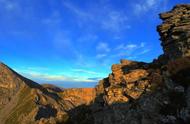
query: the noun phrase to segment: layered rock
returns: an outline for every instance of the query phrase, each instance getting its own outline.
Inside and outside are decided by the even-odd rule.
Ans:
[[[99,85],[96,88],[97,94],[101,94],[102,97],[98,99],[98,102],[93,106],[97,106],[97,103],[102,103],[97,107],[98,112],[93,114],[94,119],[94,123],[99,124],[99,123],[104,124],[125,124],[123,123],[132,124],[153,124],[151,123],[160,124],[190,124],[190,98],[189,94],[190,84],[190,34],[190,5],[176,5],[171,11],[164,13],[160,14],[160,18],[164,21],[162,24],[158,26],[158,30],[160,34],[162,43],[160,44],[163,46],[164,54],[157,59],[156,59],[151,63],[147,63],[137,62],[125,60],[121,60],[120,64],[114,64],[112,67],[112,73],[106,78],[100,81]]]
[[[160,25],[159,25],[157,29],[160,34],[162,43],[161,45],[163,46],[164,54],[169,57],[170,60],[187,56],[190,56],[190,15],[190,5],[186,4],[182,5],[176,5],[171,11],[164,13],[160,14],[160,17],[163,21],[164,22]]]
[[[170,72],[172,79],[182,83],[185,84],[189,83],[188,81],[190,78],[188,77],[188,73],[190,73],[190,25],[190,5],[188,4],[184,4],[180,5],[176,5],[171,11],[164,13],[160,14],[160,18],[164,21],[163,22],[162,24],[157,27],[158,31],[160,34],[163,48],[164,52],[164,55],[168,57],[168,61],[169,61],[167,65],[168,71]]]
[[[95,89],[93,88],[73,88],[69,89],[66,89],[62,92],[60,94],[64,100],[64,101],[68,101],[76,107],[76,106],[85,105],[89,105],[95,98]]]

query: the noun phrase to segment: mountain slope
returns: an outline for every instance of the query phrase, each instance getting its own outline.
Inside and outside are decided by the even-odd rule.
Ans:
[[[0,91],[2,92],[1,97],[1,102],[0,106],[1,106],[0,116],[1,122],[7,124],[11,124],[16,123],[14,124],[27,123],[33,123],[38,122],[41,118],[45,118],[49,119],[51,116],[57,118],[52,121],[59,121],[58,115],[59,116],[65,112],[62,112],[63,108],[60,103],[60,99],[57,94],[49,92],[44,88],[40,85],[32,81],[21,76],[15,72],[5,65],[1,63],[0,66]]]
[[[57,123],[64,123],[68,118],[68,114],[65,112],[79,105],[89,103],[92,99],[94,91],[93,89],[71,89],[63,90],[63,92],[60,88],[59,91],[54,89],[59,89],[49,85],[46,85],[42,86],[30,80],[25,78],[18,74],[7,66],[1,62],[0,67],[0,116],[1,124],[20,124],[37,123],[35,124],[41,123],[39,124],[44,123],[44,124],[48,123],[52,124]],[[83,98],[84,94],[88,94],[86,93],[91,93],[90,95],[85,98]]]

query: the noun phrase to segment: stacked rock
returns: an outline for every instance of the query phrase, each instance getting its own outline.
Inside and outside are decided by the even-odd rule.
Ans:
[[[183,57],[190,56],[190,5],[188,4],[179,4],[181,5],[176,5],[171,11],[164,13],[160,14],[160,17],[163,21],[163,23],[157,27],[157,29],[161,37],[160,40],[162,41],[161,45],[163,46],[164,54],[170,59],[168,60],[172,60]]]
[[[103,88],[105,89],[104,92],[104,98],[105,102],[109,105],[116,103],[121,103],[126,102],[130,100],[134,100],[140,98],[141,95],[146,92],[151,90],[150,89],[155,85],[153,84],[159,85],[162,81],[162,77],[160,76],[160,72],[157,72],[155,69],[147,68],[147,63],[138,62],[126,60],[121,60],[121,63],[119,64],[114,64],[112,67],[112,72],[106,80],[99,81],[101,82],[97,87],[99,90]],[[106,82],[108,84],[106,88],[105,86]]]

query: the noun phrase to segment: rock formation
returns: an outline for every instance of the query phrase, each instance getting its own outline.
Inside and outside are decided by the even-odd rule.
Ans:
[[[170,60],[187,56],[190,56],[190,15],[190,9],[189,5],[177,5],[172,9],[174,10],[164,13],[160,14],[160,18],[163,20],[163,24],[159,25],[157,29],[160,34],[162,43],[160,44],[163,46],[164,54],[169,57]]]
[[[190,5],[176,5],[171,11],[164,13],[160,14],[160,18],[164,21],[162,24],[158,26],[158,31],[161,37],[161,44],[165,53],[151,63],[147,63],[137,62],[125,60],[121,60],[120,64],[114,64],[112,67],[112,73],[106,78],[102,80],[96,88],[98,96],[100,96],[94,106],[98,106],[97,110],[102,110],[94,113],[93,112],[94,122],[96,124],[142,124],[189,124],[190,122],[190,52]]]
[[[29,123],[34,124],[189,124],[190,122],[190,4],[183,4],[177,5],[170,11],[159,15],[164,22],[156,28],[160,35],[161,44],[163,48],[164,54],[160,56],[151,63],[147,63],[125,60],[121,60],[119,64],[111,65],[112,73],[102,80],[99,83],[95,88],[67,89],[63,89],[50,85],[44,85],[42,86],[32,81],[21,76],[3,64],[0,64],[0,122],[3,124],[25,124]]]

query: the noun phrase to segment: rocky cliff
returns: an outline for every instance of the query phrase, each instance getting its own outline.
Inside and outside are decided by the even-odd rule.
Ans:
[[[171,11],[160,14],[160,18],[164,21],[157,28],[160,35],[161,44],[163,48],[164,54],[160,56],[151,63],[148,63],[132,61],[122,59],[119,64],[114,64],[111,68],[112,72],[105,78],[101,80],[95,88],[85,89],[63,89],[50,85],[44,85],[42,86],[32,81],[21,76],[3,64],[0,64],[0,122],[3,124],[54,124],[132,124],[190,124],[190,4],[182,5],[176,5]]]
[[[160,18],[164,21],[161,25],[159,25],[157,29],[160,35],[161,44],[164,50],[164,54],[160,56],[151,63],[138,62],[126,60],[121,60],[119,64],[115,64],[111,66],[112,73],[107,77],[100,81],[96,88],[96,98],[93,104],[89,107],[91,116],[92,123],[99,124],[160,124],[190,124],[190,54],[190,26],[190,5],[176,5],[171,11],[164,13],[160,14]]]
[[[96,88],[99,97],[94,105],[97,110],[93,114],[95,124],[141,124],[190,124],[190,5],[176,5],[171,11],[164,13],[160,14],[160,18],[164,21],[161,25],[159,25],[157,29],[161,37],[160,39],[164,52],[165,53],[156,59],[151,63],[136,62],[132,61],[125,60],[121,60],[120,64],[116,64],[112,65],[112,73],[106,78],[102,80]]]
[[[163,20],[163,24],[159,25],[157,29],[161,37],[162,38],[160,38],[162,42],[161,45],[163,46],[164,54],[165,55],[171,60],[175,60],[175,59],[183,57],[190,56],[190,20],[190,9],[189,5],[176,5],[171,11],[164,13],[160,14],[160,18]]]

